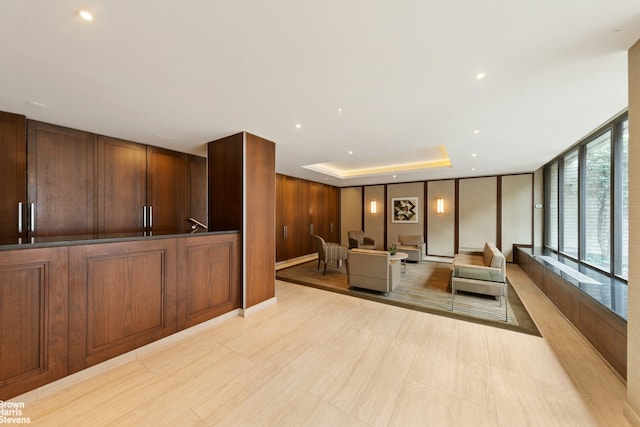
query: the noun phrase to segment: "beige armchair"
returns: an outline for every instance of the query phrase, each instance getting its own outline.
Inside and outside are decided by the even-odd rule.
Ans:
[[[324,262],[324,270],[323,275],[326,275],[327,264],[331,262],[336,262],[336,267],[339,268],[342,262],[347,260],[348,256],[348,248],[337,243],[327,243],[321,236],[314,235],[314,237],[318,254],[318,269],[319,271],[321,262]]]
[[[416,235],[400,234],[397,242],[394,243],[398,251],[403,252],[408,254],[408,260],[418,262],[422,261],[426,255],[426,244],[424,243],[424,239],[422,235]]]
[[[363,288],[380,292],[387,294],[397,288],[400,282],[401,272],[401,262],[398,260],[391,260],[389,252],[385,251],[356,249],[349,250],[348,270],[348,280],[351,287]]]
[[[350,249],[356,248],[363,249],[372,249],[372,250],[376,249],[376,243],[374,239],[364,235],[364,231],[360,230],[355,231],[347,231]]]

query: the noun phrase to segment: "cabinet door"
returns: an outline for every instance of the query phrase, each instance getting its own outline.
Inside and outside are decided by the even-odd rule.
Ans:
[[[327,236],[329,241],[340,243],[340,191],[338,187],[326,186],[324,209],[323,207],[324,216],[323,223],[325,224]]]
[[[187,160],[187,208],[186,217],[195,219],[203,224],[207,225],[208,221],[207,180],[207,159],[203,157],[188,155]]]
[[[301,229],[301,223],[299,217],[299,196],[298,192],[299,186],[299,180],[294,178],[284,176],[281,183],[281,190],[278,198],[282,204],[280,209],[281,215],[280,227],[276,234],[281,245],[278,251],[281,257],[279,260],[284,260],[293,258],[300,255]]]
[[[153,240],[75,246],[69,247],[69,373],[75,372],[129,351],[171,334],[176,330],[177,239],[151,239]]]
[[[178,274],[177,297],[177,326],[179,330],[192,326],[241,307],[240,260],[240,249],[239,234],[228,234],[216,235],[200,234],[193,237],[178,239]]]
[[[185,212],[185,169],[186,165],[185,154],[148,146],[147,151],[147,201],[150,211],[149,215],[150,231],[156,234],[162,234],[183,233],[190,229]]]
[[[32,236],[94,235],[94,154],[95,136],[85,132],[60,127],[38,122],[28,121],[28,183],[29,203],[33,204],[35,217],[30,216],[30,220],[36,228],[29,231]]]
[[[0,252],[0,324],[2,328],[0,335],[0,401],[11,398],[67,375],[68,313],[68,274],[66,248],[50,248],[48,249],[24,249]]]
[[[98,232],[103,235],[116,233],[143,232],[143,210],[146,203],[146,146],[103,136],[98,136],[97,176],[97,192]]]
[[[17,243],[19,237],[25,237],[24,210],[26,203],[26,120],[24,116],[0,112],[0,181],[2,188],[2,196],[0,200],[0,241],[4,243]],[[22,220],[22,232],[19,231],[19,224]]]

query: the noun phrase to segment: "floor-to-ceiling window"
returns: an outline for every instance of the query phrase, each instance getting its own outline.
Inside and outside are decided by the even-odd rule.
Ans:
[[[628,251],[629,231],[628,206],[628,118],[624,113],[549,163],[545,168],[545,246],[580,263],[594,267],[610,276],[616,276],[626,280],[628,275]]]

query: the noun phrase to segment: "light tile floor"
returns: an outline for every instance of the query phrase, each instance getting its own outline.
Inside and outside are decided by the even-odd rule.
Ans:
[[[622,411],[626,386],[516,266],[509,266],[509,277],[545,338],[537,337],[395,307],[292,284],[277,282],[278,303],[246,318],[235,317],[26,406],[23,414],[31,418],[33,425],[95,426],[108,425],[126,426],[285,425],[350,426],[627,426]]]

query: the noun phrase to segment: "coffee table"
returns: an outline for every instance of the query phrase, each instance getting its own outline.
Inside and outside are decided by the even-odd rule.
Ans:
[[[401,261],[402,271],[401,269],[402,274],[406,273],[406,261],[409,255],[407,253],[401,252],[396,252],[396,254],[392,255],[390,255],[390,260],[397,260]]]

